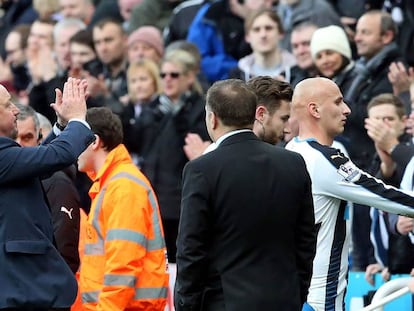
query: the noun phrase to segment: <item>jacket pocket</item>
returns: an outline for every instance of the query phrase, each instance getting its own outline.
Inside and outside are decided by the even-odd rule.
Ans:
[[[6,241],[5,244],[5,251],[8,253],[16,253],[37,254],[44,254],[46,253],[50,243],[48,241],[34,240],[17,240],[13,241]]]

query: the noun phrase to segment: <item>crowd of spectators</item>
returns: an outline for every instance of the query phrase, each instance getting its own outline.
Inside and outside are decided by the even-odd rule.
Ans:
[[[205,124],[204,95],[211,84],[219,80],[235,78],[247,81],[258,76],[267,76],[290,83],[292,87],[308,77],[323,77],[333,80],[339,87],[351,111],[344,133],[337,138],[346,148],[352,161],[361,168],[399,187],[407,165],[414,152],[412,135],[414,87],[414,2],[408,0],[366,1],[315,0],[78,0],[5,0],[0,2],[0,81],[19,104],[29,106],[46,117],[53,124],[56,120],[55,112],[49,105],[54,102],[56,88],[61,89],[69,76],[88,80],[88,107],[109,107],[122,121],[124,143],[136,164],[150,181],[158,198],[165,235],[169,262],[175,263],[176,242],[180,213],[182,170],[189,159],[185,144],[189,134],[198,134],[204,142],[209,140]],[[398,256],[414,256],[414,247],[407,237],[410,230],[400,228],[408,220],[381,213],[374,216],[369,207],[354,204],[352,218],[351,268],[355,271],[367,271],[368,275],[385,269],[390,273],[410,273],[414,263],[408,264]],[[372,235],[377,221],[387,224],[381,228],[389,240],[389,253],[385,258],[378,255],[378,242]],[[88,213],[90,202],[87,193],[91,183],[84,174],[79,172],[75,183],[80,195],[81,207]],[[401,148],[411,157],[400,160]],[[402,242],[405,251],[395,250]],[[377,121],[366,123],[368,117]]]

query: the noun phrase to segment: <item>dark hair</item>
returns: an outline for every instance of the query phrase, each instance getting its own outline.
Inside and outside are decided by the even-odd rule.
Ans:
[[[27,43],[30,32],[31,25],[27,24],[20,24],[16,26],[10,31],[10,33],[15,32],[19,34],[20,36],[20,40],[19,45],[21,49],[25,49],[27,47]]]
[[[107,107],[95,107],[87,110],[86,119],[92,130],[95,134],[99,136],[103,143],[103,146],[106,151],[110,151],[122,143],[123,139],[123,133],[122,124],[120,118],[115,114]]]
[[[122,26],[122,22],[117,19],[112,17],[107,17],[109,18],[104,18],[98,21],[93,27],[93,29],[98,28],[96,29],[101,29],[105,27],[105,26],[109,24],[113,24],[118,26],[122,34],[127,34]]]
[[[244,81],[237,79],[230,79],[226,80],[218,81],[211,86],[207,92],[206,99],[206,108],[214,112],[224,125],[240,128],[250,127],[253,125],[255,118],[255,113],[257,102],[257,97],[253,91]]]
[[[245,33],[248,33],[252,26],[255,20],[259,17],[263,15],[267,16],[271,19],[277,24],[278,32],[280,33],[284,33],[284,30],[283,25],[280,18],[275,11],[271,9],[263,8],[264,9],[255,10],[248,14],[245,20],[244,26],[245,30]]]
[[[92,31],[89,29],[85,29],[77,32],[70,38],[70,43],[76,43],[84,45],[89,47],[94,51],[95,51],[95,47],[93,41]]]
[[[282,81],[277,80],[272,78],[268,76],[258,76],[253,78],[247,82],[247,85],[252,88],[256,95],[258,100],[257,105],[262,105],[266,107],[270,114],[273,114],[280,106],[282,101],[286,101],[291,102],[293,94],[293,90],[289,83]]]
[[[373,107],[385,104],[389,104],[394,106],[397,114],[398,115],[400,119],[404,116],[406,115],[406,110],[404,105],[402,101],[396,96],[390,93],[385,93],[378,95],[371,99],[367,106],[367,111],[368,111]]]

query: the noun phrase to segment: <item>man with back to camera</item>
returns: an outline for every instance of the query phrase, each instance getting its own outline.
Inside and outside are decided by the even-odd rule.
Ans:
[[[266,142],[272,144],[277,144],[282,142],[285,134],[288,132],[288,122],[290,115],[290,104],[292,97],[293,91],[290,85],[286,82],[277,80],[268,76],[258,76],[248,81],[247,84],[255,93],[258,99],[255,114],[255,120],[253,126],[253,131],[257,137]],[[198,134],[191,133],[186,136],[186,144],[183,149],[190,160],[200,156],[204,153],[214,149],[214,144],[209,147],[210,141],[203,142]]]
[[[257,103],[256,94],[242,80],[223,80],[215,83],[207,92],[206,113],[206,124],[210,136],[217,146],[214,151],[187,163],[183,173],[183,185],[180,224],[177,242],[177,279],[175,287],[175,306],[177,311],[188,310],[270,310],[300,310],[307,296],[315,247],[315,229],[309,178],[302,158],[298,155],[262,142],[252,131]]]
[[[77,156],[95,139],[85,120],[86,110],[85,95],[86,83],[69,77],[62,92],[56,89],[56,101],[52,106],[57,114],[59,124],[55,125],[53,134],[48,138],[49,144],[35,147],[21,147],[11,139],[17,134],[16,117],[19,111],[11,101],[10,93],[0,85],[0,187],[2,194],[0,198],[0,216],[2,220],[0,226],[0,283],[2,287],[0,294],[0,309],[45,311],[51,308],[67,308],[71,306],[77,295],[77,285],[73,274],[60,255],[53,244],[53,232],[48,205],[45,200],[39,177],[61,169],[75,162]]]

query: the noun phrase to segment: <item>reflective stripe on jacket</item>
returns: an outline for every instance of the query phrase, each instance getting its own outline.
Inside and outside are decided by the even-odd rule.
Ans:
[[[82,302],[86,310],[164,310],[166,302],[168,283],[168,278],[166,258],[166,251],[162,226],[156,197],[148,181],[133,163],[125,147],[121,144],[109,153],[103,167],[98,173],[89,193],[92,199],[92,203],[86,230],[85,246],[80,275],[80,285]]]

